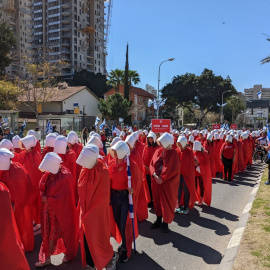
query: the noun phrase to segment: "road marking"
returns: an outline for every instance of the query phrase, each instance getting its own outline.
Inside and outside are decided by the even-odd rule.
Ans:
[[[257,192],[259,187],[254,187],[251,193],[251,195],[258,193]]]
[[[252,206],[253,203],[251,202],[249,203],[247,203],[242,213],[243,214],[247,213],[251,210]]]
[[[239,227],[241,228],[237,228],[234,232],[229,243],[227,247],[227,249],[239,246],[241,241],[241,239],[245,229],[245,227]]]

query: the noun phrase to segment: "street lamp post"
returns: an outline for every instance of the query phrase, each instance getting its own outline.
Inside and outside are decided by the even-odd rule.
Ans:
[[[226,90],[228,91],[224,91],[222,94],[222,98],[221,111],[221,125],[223,122],[223,97],[224,93],[228,92],[232,92],[232,90]]]
[[[171,61],[172,61],[176,58],[171,58],[166,60],[165,60],[161,62],[159,66],[158,81],[158,87],[157,96],[158,94],[157,101],[159,105],[159,92],[160,78],[160,70],[161,66],[164,62]],[[157,120],[159,117],[159,107],[158,105],[157,114]]]

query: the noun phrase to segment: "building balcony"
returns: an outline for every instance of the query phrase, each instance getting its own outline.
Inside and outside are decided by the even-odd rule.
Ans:
[[[62,7],[65,8],[70,8],[70,1],[62,1],[61,4]]]
[[[71,27],[69,23],[69,25],[65,24],[67,25],[62,25],[61,30],[64,31],[70,31]]]
[[[61,13],[63,16],[69,16],[70,14],[70,9],[66,9],[62,8]]]

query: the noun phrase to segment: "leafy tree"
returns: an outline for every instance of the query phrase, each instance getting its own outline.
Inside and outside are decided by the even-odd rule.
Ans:
[[[231,121],[231,123],[234,123],[235,118],[236,120],[237,115],[241,113],[245,109],[245,105],[243,101],[238,96],[234,95],[226,99],[227,104],[224,108],[224,118],[228,121],[232,120]]]
[[[27,64],[26,66],[28,77],[27,81],[19,81],[18,84],[21,90],[20,101],[30,108],[31,111],[35,113],[36,117],[38,116],[38,105],[46,106],[49,101],[53,96],[57,96],[57,92],[56,92],[54,87],[57,86],[57,76],[61,74],[60,71],[65,64],[60,62],[58,64],[54,64],[47,61],[42,61],[37,64]],[[66,82],[61,84],[62,87],[67,86]]]
[[[109,78],[107,82],[107,85],[112,85],[110,86],[114,87],[116,92],[119,92],[119,88],[120,84],[123,84],[124,71],[119,69],[114,69],[116,70],[111,70],[108,76]]]
[[[187,73],[183,75],[179,75],[174,77],[171,83],[167,84],[162,90],[162,96],[174,98],[177,102],[179,104],[190,111],[194,116],[196,123],[200,125],[206,116],[210,112],[219,112],[220,108],[217,106],[217,102],[221,104],[222,95],[223,91],[232,90],[232,92],[226,93],[228,96],[237,93],[229,77],[225,79],[220,76],[216,76],[211,70],[205,69],[200,76],[196,76],[195,74]],[[200,115],[196,114],[198,108],[200,111]],[[224,93],[225,98],[227,96]]]
[[[0,80],[0,109],[3,110],[11,110],[16,109],[17,105],[18,98],[21,92],[19,88],[11,82],[6,81],[2,80],[1,82]]]
[[[13,48],[16,44],[16,41],[13,30],[11,30],[9,26],[5,23],[0,23],[0,76],[4,74],[5,68],[11,64],[12,63],[12,59],[10,58],[10,54]]]
[[[133,103],[122,97],[123,96],[119,93],[115,93],[114,95],[108,96],[106,100],[100,99],[99,109],[103,116],[113,120],[117,121],[117,124],[119,124],[119,117],[123,118],[127,118],[130,113],[129,112],[132,104]]]
[[[134,70],[129,70],[129,75],[128,73],[129,79],[129,84],[131,88],[132,84],[137,85],[140,81],[140,77],[138,72]]]
[[[129,99],[130,87],[131,85],[129,83],[129,70],[128,53],[128,45],[127,43],[126,54],[126,61],[124,75],[124,99],[125,97],[128,101]]]
[[[106,76],[99,73],[95,74],[95,73],[87,71],[88,70],[83,70],[79,72],[75,72],[75,73],[72,80],[70,81],[70,85],[75,86],[80,86],[84,85],[88,87],[91,91],[99,97],[101,98],[104,94],[106,92],[112,87],[106,83]]]

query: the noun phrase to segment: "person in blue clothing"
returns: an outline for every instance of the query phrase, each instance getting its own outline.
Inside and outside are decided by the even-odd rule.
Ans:
[[[4,138],[10,140],[12,143],[12,139],[14,136],[15,135],[11,132],[10,127],[5,127],[4,130]]]

